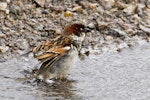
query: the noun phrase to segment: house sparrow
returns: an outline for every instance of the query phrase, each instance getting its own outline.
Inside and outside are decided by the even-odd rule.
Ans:
[[[51,80],[52,79],[65,79],[70,71],[71,68],[74,64],[77,59],[79,53],[82,45],[83,40],[84,41],[86,29],[84,25],[75,23],[76,24],[67,25],[64,30],[61,34],[61,35],[51,41],[47,41],[40,43],[42,44],[36,47],[32,50],[33,53],[35,58],[37,58],[40,62],[41,60],[41,65],[38,71],[37,70],[36,78],[44,81],[49,83]]]

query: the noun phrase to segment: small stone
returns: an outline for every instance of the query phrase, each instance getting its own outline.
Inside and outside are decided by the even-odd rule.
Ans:
[[[4,53],[8,51],[9,49],[9,47],[7,46],[0,46],[0,53]]]
[[[119,1],[118,0],[115,4],[115,5],[117,8],[122,10],[123,9],[127,8],[128,6],[128,4],[123,3]]]
[[[1,35],[0,33],[0,38],[4,38],[6,35],[2,33]]]
[[[72,17],[73,15],[74,14],[70,11],[66,11],[64,14],[65,17]]]
[[[100,1],[102,6],[103,6],[105,10],[109,10],[110,9],[114,6],[115,2],[114,0],[98,0]]]
[[[128,35],[130,35],[134,34],[134,30],[129,28],[130,29],[125,30]]]
[[[7,8],[7,3],[5,2],[0,2],[0,10],[5,11]]]
[[[88,26],[89,28],[94,29],[95,27],[94,23],[89,23]]]
[[[9,14],[9,10],[7,8],[7,3],[5,2],[0,2],[0,10],[6,12],[4,13]]]
[[[134,17],[135,21],[140,21],[142,19],[136,14],[132,17]]]
[[[18,39],[16,42],[16,46],[20,48],[18,49],[24,50],[29,48],[29,45],[26,39]]]
[[[42,7],[44,7],[45,1],[46,0],[34,0],[36,3]]]
[[[10,0],[6,0],[7,3],[10,3]]]
[[[83,10],[81,6],[77,6],[75,7],[71,10],[78,12],[82,12]]]
[[[9,14],[10,11],[7,9],[5,11],[6,14]]]
[[[56,83],[52,80],[46,80],[45,82],[48,84]]]
[[[55,31],[56,34],[61,34],[62,31],[60,29],[56,29],[56,33]]]
[[[150,37],[147,37],[147,41],[150,42]]]
[[[104,22],[101,21],[97,21],[98,25],[98,27],[100,30],[106,28],[109,24],[103,21]]]
[[[136,5],[131,5],[133,4],[130,5],[122,11],[124,12],[128,15],[134,14],[135,13]]]
[[[108,41],[113,40],[113,37],[111,36],[106,36],[105,39],[106,40]]]
[[[94,9],[99,6],[98,5],[97,3],[89,3],[89,7],[90,9]]]
[[[143,16],[144,14],[144,12],[145,8],[144,10],[145,6],[144,4],[138,4],[135,10],[135,11],[139,16]]]
[[[142,31],[146,32],[149,37],[150,35],[150,28],[142,25],[139,25],[139,27]]]
[[[89,8],[89,2],[86,0],[84,1],[80,1],[80,5],[84,8]]]
[[[22,11],[23,7],[22,9],[23,5],[22,2],[17,2],[17,1],[10,5],[10,9],[9,7],[10,13],[11,13],[15,15],[15,17],[18,17],[18,15],[22,15],[23,12]]]
[[[0,33],[0,38],[4,38],[6,35],[4,33],[3,34],[1,30]]]
[[[119,34],[121,36],[126,36],[126,32],[123,31],[118,29],[111,29],[113,30]]]
[[[42,31],[44,27],[44,25],[40,24],[42,25],[36,25],[34,26],[35,30],[40,31]]]

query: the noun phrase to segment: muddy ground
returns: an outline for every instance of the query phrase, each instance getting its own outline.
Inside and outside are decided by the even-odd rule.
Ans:
[[[29,99],[45,100],[50,99],[62,99],[96,100],[100,99],[105,100],[124,100],[139,99],[149,100],[149,68],[149,57],[150,25],[150,0],[1,0],[0,3],[0,81],[2,79],[0,91],[0,99],[5,100],[15,99],[16,100],[24,99],[25,96]],[[87,33],[85,41],[84,40],[82,51],[83,53],[89,51],[90,53],[89,57],[85,57],[85,59],[80,61],[73,69],[67,81],[62,83],[58,83],[51,86],[43,83],[38,83],[33,80],[27,81],[18,81],[17,78],[26,77],[25,70],[31,71],[38,64],[37,60],[33,58],[32,54],[21,56],[36,46],[42,41],[46,40],[50,40],[60,34],[65,26],[71,23],[82,23],[91,28],[91,32]],[[76,80],[71,83],[70,80]]]

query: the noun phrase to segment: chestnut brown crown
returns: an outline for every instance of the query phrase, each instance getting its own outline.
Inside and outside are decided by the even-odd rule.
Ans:
[[[63,33],[65,35],[70,35],[74,34],[75,35],[80,36],[81,31],[82,32],[83,32],[87,31],[85,30],[85,26],[84,25],[79,23],[74,23],[76,24],[67,25],[64,30]]]

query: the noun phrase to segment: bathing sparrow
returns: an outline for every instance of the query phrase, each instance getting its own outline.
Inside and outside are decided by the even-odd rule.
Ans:
[[[71,68],[75,63],[78,57],[79,52],[80,52],[81,47],[85,37],[85,33],[88,31],[86,27],[82,24],[77,23],[68,25],[65,27],[63,32],[59,36],[54,39],[50,41],[46,41],[41,43],[39,46],[35,47],[32,51],[34,55],[34,57],[38,59],[41,63],[41,65],[39,69],[36,74],[36,78],[44,81],[47,82],[51,81],[53,79],[60,79],[62,80],[66,78],[71,69]]]

